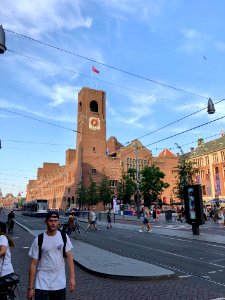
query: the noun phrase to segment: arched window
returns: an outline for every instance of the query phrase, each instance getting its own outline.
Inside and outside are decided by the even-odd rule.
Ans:
[[[90,111],[93,112],[98,112],[98,103],[94,100],[93,99],[90,103]]]
[[[80,113],[82,110],[82,104],[83,103],[79,102],[79,108],[78,109]]]

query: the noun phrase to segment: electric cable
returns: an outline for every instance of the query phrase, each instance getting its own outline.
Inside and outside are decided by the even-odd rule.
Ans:
[[[163,83],[146,77],[127,71],[114,66],[109,65],[107,64],[85,56],[79,54],[59,47],[54,46],[50,44],[36,39],[29,36],[24,35],[11,30],[7,29],[4,28],[4,30],[14,34],[30,40],[43,45],[57,50],[83,59],[111,69],[143,80],[150,82],[172,89],[185,93],[198,97],[206,99],[208,99],[208,97],[204,96],[179,88],[169,85]]]

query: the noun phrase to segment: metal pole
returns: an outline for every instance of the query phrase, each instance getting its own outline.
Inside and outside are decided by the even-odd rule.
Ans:
[[[139,220],[140,218],[140,200],[139,185],[139,172],[138,165],[139,167],[138,160],[138,145],[136,142],[136,187],[137,203],[137,214],[138,212],[137,216]]]

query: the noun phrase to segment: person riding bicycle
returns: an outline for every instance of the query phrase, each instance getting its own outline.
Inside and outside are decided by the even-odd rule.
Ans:
[[[75,216],[75,211],[72,210],[70,213],[68,220],[63,226],[63,231],[67,233],[68,234],[72,231],[73,225],[74,227],[76,217]]]

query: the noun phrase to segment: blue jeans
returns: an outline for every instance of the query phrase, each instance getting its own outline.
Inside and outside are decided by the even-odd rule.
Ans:
[[[66,300],[66,288],[63,288],[65,289],[51,291],[45,290],[35,289],[35,300]]]

